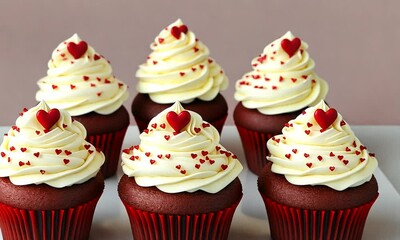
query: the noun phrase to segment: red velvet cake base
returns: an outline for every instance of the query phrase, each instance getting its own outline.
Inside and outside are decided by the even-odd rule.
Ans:
[[[209,239],[222,240],[227,239],[235,210],[240,200],[238,202],[227,208],[214,212],[207,213],[186,215],[166,214],[159,214],[140,210],[124,202],[125,207],[129,217],[133,236],[135,240],[153,240],[158,239],[171,240],[180,239],[184,240],[195,239]]]
[[[86,136],[86,140],[92,144],[97,148],[98,148],[104,153],[105,157],[105,161],[101,168],[101,172],[105,178],[111,177],[115,174],[117,169],[119,165],[119,161],[123,142],[127,129],[126,127],[122,129],[114,132],[100,134],[90,135]]]
[[[269,221],[270,230],[272,239],[277,240],[295,240],[306,239],[313,240],[322,239],[326,240],[345,239],[360,240],[362,237],[364,226],[370,209],[378,196],[378,193],[375,199],[365,204],[355,208],[334,210],[313,210],[290,207],[275,202],[263,195],[262,195],[266,208]]]
[[[60,240],[64,240],[77,239],[81,240],[88,239],[89,237],[94,212],[100,196],[84,204],[72,208],[55,210],[33,210],[13,208],[13,207],[0,203],[0,226],[3,237],[4,240],[26,240],[30,239],[37,240],[45,240],[49,239]]]

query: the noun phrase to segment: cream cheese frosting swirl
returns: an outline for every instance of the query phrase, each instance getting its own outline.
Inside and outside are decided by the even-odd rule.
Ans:
[[[285,35],[266,46],[262,54],[252,60],[252,64],[253,70],[245,74],[241,79],[237,81],[235,86],[236,90],[234,96],[237,101],[241,101],[244,107],[251,109],[258,109],[258,111],[266,115],[270,115],[296,111],[316,104],[321,100],[325,98],[328,91],[328,86],[326,81],[317,76],[314,70],[315,64],[307,51],[308,44],[295,37],[291,32],[287,32]]]
[[[70,116],[66,111],[55,109],[51,110],[43,100],[36,106],[28,110],[24,110],[16,121],[16,125],[11,128],[5,136],[0,148],[0,177],[8,177],[14,185],[46,184],[56,188],[61,188],[75,184],[83,183],[97,175],[100,168],[104,161],[104,156],[102,152],[97,151],[95,147],[89,143],[85,141],[86,131],[82,124],[77,121],[73,121]],[[43,116],[39,117],[37,112],[41,112]],[[50,123],[49,127],[44,123]]]
[[[161,104],[172,103],[178,101],[187,103],[192,101],[196,98],[206,101],[210,101],[214,99],[220,91],[225,90],[228,86],[228,80],[224,72],[221,68],[213,59],[209,57],[209,49],[200,41],[196,37],[194,33],[187,28],[179,18],[178,20],[162,30],[151,45],[152,52],[148,57],[146,62],[140,66],[136,73],[138,79],[137,90],[140,93],[148,94],[153,101]]]
[[[36,101],[45,100],[50,107],[67,110],[72,116],[76,116],[94,112],[105,115],[110,114],[120,108],[123,103],[128,97],[127,85],[122,82],[113,76],[111,66],[107,60],[84,41],[82,41],[76,33],[72,37],[59,44],[52,54],[51,60],[48,63],[48,67],[47,76],[41,79],[37,82],[39,89],[36,94]]]
[[[215,193],[226,187],[230,183],[237,177],[243,168],[235,155],[219,144],[219,133],[213,126],[208,123],[203,121],[200,115],[194,112],[184,110],[178,101],[173,105],[162,112],[152,119],[148,127],[140,136],[140,145],[134,146],[128,149],[123,150],[122,159],[122,166],[124,173],[130,177],[134,177],[137,184],[143,187],[155,186],[160,190],[167,193],[190,192],[201,190],[211,193]]]
[[[354,134],[350,127],[343,119],[341,115],[322,101],[315,106],[307,108],[304,112],[295,119],[286,124],[282,131],[283,135],[278,135],[268,140],[267,145],[271,155],[268,159],[273,162],[272,167],[272,171],[279,174],[283,174],[290,183],[297,185],[324,185],[339,191],[345,190],[350,187],[355,187],[369,181],[378,164],[374,154],[370,153]]]

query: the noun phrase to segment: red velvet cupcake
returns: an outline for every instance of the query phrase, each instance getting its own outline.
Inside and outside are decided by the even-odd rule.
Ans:
[[[122,104],[128,97],[127,86],[119,80],[113,76],[111,65],[107,60],[84,41],[83,42],[76,33],[70,38],[59,44],[52,54],[52,57],[48,64],[47,76],[38,81],[39,89],[36,94],[36,100],[40,101],[44,99],[51,108],[65,109],[72,117],[82,123],[85,127],[87,131],[87,140],[96,147],[101,149],[105,155],[106,160],[101,170],[105,178],[115,174],[118,166],[122,144],[129,122],[129,113]]]
[[[252,172],[259,174],[267,162],[266,157],[269,153],[266,144],[267,140],[273,136],[280,133],[283,126],[290,120],[294,118],[298,115],[307,107],[317,103],[326,96],[328,89],[328,84],[314,73],[315,64],[307,52],[308,44],[293,35],[288,31],[285,35],[266,46],[262,54],[255,58],[252,62],[253,71],[245,74],[241,79],[236,82],[236,91],[234,97],[239,102],[235,108],[233,118],[241,138],[248,166]]]
[[[104,154],[97,151],[95,147],[84,140],[86,135],[85,127],[77,121],[73,121],[66,111],[55,109],[51,109],[42,101],[38,106],[22,112],[16,123],[5,136],[0,148],[0,227],[4,239],[88,239],[95,208],[104,188],[104,179],[99,169],[104,162]]]
[[[258,180],[258,188],[266,207],[272,239],[361,239],[365,223],[370,209],[378,196],[378,185],[373,173],[377,166],[377,161],[374,154],[369,153],[335,109],[328,107],[322,100],[318,105],[309,108],[295,119],[290,121],[287,126],[283,128],[281,135],[274,136],[266,143],[270,153],[269,162],[264,169]]]
[[[209,57],[210,53],[209,50],[182,21],[179,19],[162,30],[150,46],[153,51],[148,57],[146,62],[140,66],[136,73],[138,81],[136,88],[139,93],[135,98],[132,104],[132,112],[141,133],[146,128],[151,119],[163,110],[169,107],[177,101],[181,102],[185,109],[194,111],[201,115],[203,119],[213,125],[221,133],[224,124],[228,113],[228,106],[220,91],[225,90],[228,86],[228,79],[221,67],[215,61]]]
[[[126,208],[131,224],[134,239],[227,239],[233,215],[242,197],[242,189],[240,181],[237,177],[241,171],[242,167],[236,156],[219,144],[219,133],[212,125],[203,121],[200,115],[191,111],[184,110],[180,104],[177,103],[158,114],[140,136],[141,141],[139,145],[124,150],[122,156],[124,176],[120,180],[118,188],[119,195]]]

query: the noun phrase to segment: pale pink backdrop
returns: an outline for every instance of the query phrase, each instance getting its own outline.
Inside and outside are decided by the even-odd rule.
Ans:
[[[149,45],[160,30],[180,17],[209,48],[212,56],[224,69],[230,79],[230,87],[222,93],[229,102],[230,112],[228,124],[233,124],[232,111],[236,103],[233,97],[234,84],[243,74],[251,69],[250,64],[251,59],[258,55],[266,45],[289,30],[309,44],[309,52],[316,62],[316,72],[330,84],[330,90],[327,100],[334,107],[352,124],[400,124],[399,76],[400,34],[400,16],[398,12],[400,8],[400,2],[395,0],[387,1],[324,1],[318,0],[298,1],[280,0],[269,1],[263,0],[233,1],[212,0],[190,1],[136,1],[78,0],[60,1],[40,0],[30,1],[16,0],[12,1],[0,0],[0,125],[12,125],[21,109],[35,105],[36,81],[46,75],[47,63],[54,48],[61,42],[76,32],[99,52],[111,60],[115,75],[129,85],[131,96],[125,105],[129,108],[133,97],[136,93],[134,75],[138,65],[143,62],[150,51]]]

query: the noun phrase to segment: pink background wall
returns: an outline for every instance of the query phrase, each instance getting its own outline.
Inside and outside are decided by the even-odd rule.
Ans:
[[[234,84],[243,74],[251,69],[250,60],[260,53],[267,44],[279,37],[289,30],[309,44],[309,52],[316,62],[316,71],[318,75],[327,80],[330,86],[327,101],[333,106],[352,124],[400,124],[400,100],[398,95],[400,88],[399,70],[400,62],[400,13],[400,2],[395,0],[381,1],[323,1],[319,0],[299,1],[278,0],[274,1],[258,0],[236,1],[209,0],[193,1],[134,1],[78,0],[60,1],[40,0],[30,1],[16,0],[12,1],[0,0],[0,125],[13,125],[19,111],[23,108],[35,105],[34,95],[37,89],[36,81],[46,74],[48,61],[53,50],[58,44],[76,32],[99,52],[111,60],[115,75],[129,85],[131,96],[125,105],[129,107],[135,92],[136,81],[134,75],[138,65],[143,62],[150,51],[149,45],[160,30],[179,18],[209,47],[212,56],[224,69],[230,79],[230,87],[223,94],[229,103],[231,113],[236,103],[233,97]],[[228,124],[233,124],[232,118],[230,113]]]

